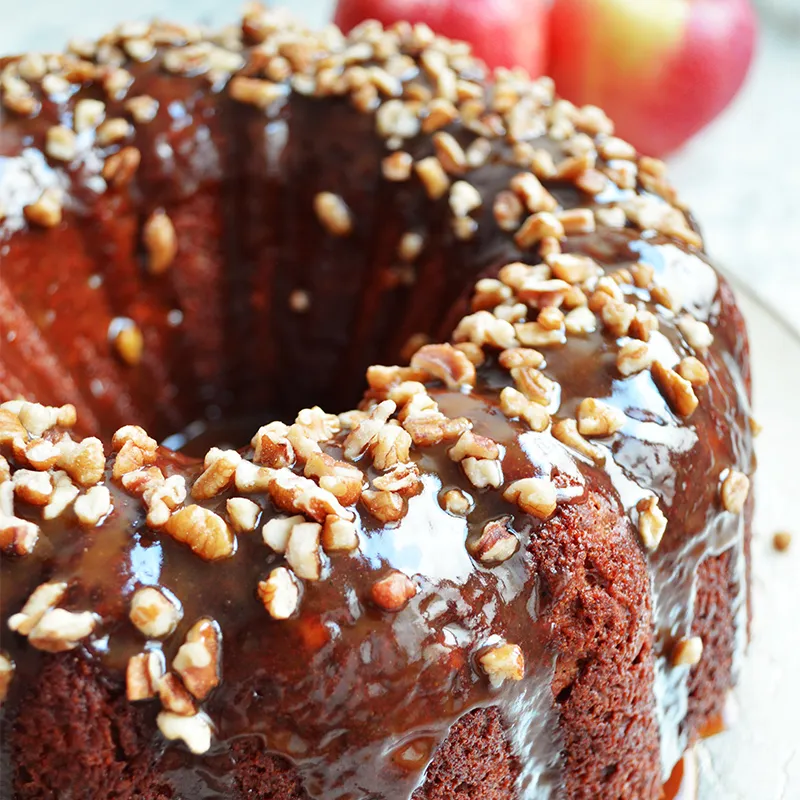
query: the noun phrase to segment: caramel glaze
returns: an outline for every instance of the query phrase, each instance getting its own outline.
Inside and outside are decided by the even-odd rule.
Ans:
[[[559,487],[559,509],[549,522],[537,522],[490,490],[475,491],[441,446],[413,452],[425,484],[401,522],[381,528],[368,514],[359,515],[361,550],[328,560],[325,581],[305,584],[300,615],[282,623],[269,618],[254,587],[280,559],[264,546],[258,533],[240,535],[234,557],[206,564],[183,546],[146,528],[139,503],[111,483],[115,510],[99,530],[84,532],[68,513],[44,526],[34,554],[0,564],[4,646],[22,676],[35,675],[42,656],[6,629],[6,620],[43,580],[69,580],[67,608],[96,610],[103,625],[81,656],[102,664],[107,681],[121,686],[126,660],[144,644],[126,617],[130,596],[140,585],[161,585],[175,593],[185,607],[182,626],[162,645],[169,665],[189,625],[204,615],[218,621],[222,634],[222,683],[204,705],[215,726],[213,751],[203,759],[171,747],[169,778],[178,797],[230,797],[227,742],[256,733],[268,749],[294,762],[314,798],[409,798],[452,723],[472,708],[500,706],[519,760],[521,798],[556,796],[565,791],[562,746],[551,688],[565,690],[581,665],[567,631],[553,626],[550,619],[595,539],[619,558],[623,575],[651,574],[652,610],[647,600],[637,646],[653,652],[652,672],[665,776],[685,746],[686,672],[668,665],[673,643],[692,631],[696,568],[702,560],[740,545],[744,522],[719,508],[719,478],[729,468],[752,472],[746,335],[730,291],[701,255],[665,237],[600,228],[595,234],[566,237],[564,251],[589,254],[610,271],[644,261],[696,317],[708,321],[716,338],[704,360],[712,378],[688,422],[672,413],[647,371],[623,380],[615,370],[616,342],[602,330],[547,350],[544,373],[562,387],[553,414],[570,418],[583,397],[603,398],[628,415],[624,429],[604,442],[606,463],[598,468],[545,433],[534,433],[499,413],[496,396],[511,379],[490,357],[469,394],[429,387],[445,415],[469,417],[476,431],[502,444],[504,480],[549,474]],[[88,135],[76,162],[56,169],[41,153],[48,127],[69,118],[77,97],[104,97],[108,117],[125,113],[93,83],[55,101],[42,97],[41,113],[27,120],[0,109],[0,253],[4,262],[0,282],[0,385],[6,398],[22,393],[46,402],[75,402],[84,431],[109,436],[116,426],[136,420],[163,435],[198,417],[273,408],[278,416],[317,401],[339,409],[361,391],[365,364],[393,360],[411,333],[451,330],[465,285],[516,258],[535,262],[496,227],[488,201],[476,214],[477,236],[461,243],[449,231],[445,201],[430,203],[415,180],[396,185],[379,180],[378,160],[388,151],[373,133],[374,120],[339,99],[313,100],[292,92],[267,112],[236,104],[200,77],[165,76],[157,60],[129,66],[135,80],[130,95],[149,94],[159,100],[158,116],[132,134],[143,161],[128,190],[107,189],[98,174],[102,159]],[[139,225],[156,208],[166,208],[179,234],[179,254],[173,268],[159,279],[143,273]],[[509,514],[524,546],[508,561],[491,569],[474,562],[463,545],[488,520]],[[524,681],[492,691],[475,660],[482,648],[501,638],[521,644],[527,661]],[[316,192],[341,191],[353,212],[356,231],[346,240],[327,237],[309,211]],[[388,615],[369,603],[369,586],[391,568],[412,575],[420,591],[403,611]],[[653,491],[670,521],[659,550],[645,556],[627,515]],[[65,224],[46,231],[26,228],[19,211],[50,184],[66,188]],[[133,319],[146,334],[143,361],[135,370],[109,356],[108,327],[120,317]],[[516,173],[506,145],[495,143],[489,163],[470,173],[470,182],[489,199]],[[691,353],[668,311],[640,293],[662,323],[652,342],[667,365]],[[412,287],[397,282],[395,248],[406,231],[419,231],[426,238]],[[553,529],[570,527],[578,551],[557,575],[539,569]],[[438,497],[453,485],[474,493],[478,503],[467,521],[443,512]],[[193,481],[203,468],[196,460],[162,449],[158,466]],[[547,187],[567,209],[587,202],[573,186],[551,182]],[[306,315],[289,312],[288,296],[300,287],[313,299]],[[433,152],[428,136],[405,143],[415,159]],[[13,714],[24,687],[15,680],[6,707]],[[595,200],[602,205],[634,194],[615,189]],[[267,497],[258,496],[264,522],[277,512]],[[450,129],[464,144],[473,137],[456,123]],[[747,589],[739,571],[739,605]],[[533,144],[556,150],[545,137]],[[20,502],[16,513],[35,518]],[[154,728],[154,748],[165,746]],[[209,505],[224,507],[225,493]]]
[[[138,503],[115,488],[113,516],[97,531],[86,533],[63,519],[45,525],[44,543],[30,557],[2,565],[2,608],[16,611],[36,585],[49,578],[70,581],[69,607],[94,609],[104,621],[86,656],[103,661],[112,680],[121,680],[127,658],[142,648],[141,637],[126,619],[129,596],[139,585],[162,585],[182,599],[185,626],[205,615],[217,620],[223,632],[223,682],[205,706],[217,728],[204,797],[226,797],[225,741],[243,734],[260,734],[271,751],[288,756],[299,768],[312,798],[408,797],[419,784],[426,764],[452,723],[466,711],[484,705],[511,706],[521,690],[534,694],[551,683],[554,658],[569,657],[546,623],[552,582],[537,572],[537,543],[546,539],[551,524],[592,525],[598,504],[622,517],[649,489],[659,493],[670,521],[662,546],[649,558],[653,584],[657,697],[663,681],[662,731],[685,700],[668,660],[674,639],[691,631],[692,573],[701,559],[732,547],[740,523],[717,506],[718,476],[729,467],[751,468],[752,453],[747,428],[748,407],[740,368],[746,348],[728,290],[698,256],[677,255],[673,244],[632,242],[621,234],[578,243],[580,247],[605,248],[611,264],[635,257],[652,262],[667,283],[687,266],[697,276],[684,302],[712,323],[716,338],[706,362],[712,375],[707,394],[688,426],[671,412],[647,373],[623,381],[616,376],[613,341],[600,333],[547,352],[546,373],[562,385],[558,415],[570,416],[582,396],[604,398],[625,411],[630,421],[610,444],[605,470],[589,464],[545,433],[535,433],[503,417],[495,399],[509,378],[492,364],[481,369],[478,387],[469,395],[430,387],[444,414],[469,417],[476,431],[502,444],[505,480],[552,475],[560,491],[556,518],[543,524],[507,504],[496,491],[483,491],[468,522],[442,511],[437,497],[451,486],[475,492],[441,446],[416,452],[426,489],[409,503],[409,514],[399,523],[381,528],[367,514],[360,517],[361,552],[330,559],[328,579],[305,586],[300,616],[285,622],[271,621],[255,595],[255,585],[280,559],[264,546],[257,533],[240,535],[237,554],[224,562],[206,563],[167,537],[146,530]],[[463,543],[487,521],[510,513],[525,548],[504,564],[489,569],[471,560]],[[492,691],[476,666],[476,654],[499,637],[522,644],[528,667],[523,685]],[[421,590],[406,609],[392,616],[369,604],[369,586],[392,567],[413,576]],[[180,473],[191,483],[202,470],[197,461],[163,450],[159,464],[167,474]],[[685,354],[685,344],[664,314],[658,344],[665,361]],[[37,656],[23,641],[3,635],[21,674],[33,674]],[[539,759],[530,784],[543,792],[559,754],[555,747],[553,761]],[[639,560],[634,528],[622,525],[618,551]],[[172,777],[179,796],[198,776],[176,770]],[[181,631],[163,645],[168,664],[182,640]],[[520,710],[507,720],[512,729],[532,722]],[[276,513],[267,498],[257,497],[265,509],[261,522]],[[209,507],[220,510],[228,494],[217,497]],[[557,576],[563,591],[570,575]],[[548,721],[549,706],[538,723]]]

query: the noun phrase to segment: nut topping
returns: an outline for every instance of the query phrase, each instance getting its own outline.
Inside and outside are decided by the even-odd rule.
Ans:
[[[276,620],[284,620],[290,618],[298,608],[300,600],[300,585],[290,570],[285,567],[277,567],[271,571],[267,579],[258,583],[258,595],[268,613]]]
[[[344,200],[339,195],[329,192],[319,192],[314,199],[314,210],[319,220],[330,234],[337,237],[343,237],[352,233],[354,225],[351,212]]]
[[[202,701],[220,682],[219,666],[220,662],[221,636],[218,625],[210,619],[201,619],[190,628],[172,663],[173,669],[180,675],[187,690],[197,699]]]
[[[165,532],[181,543],[187,544],[191,550],[205,560],[213,561],[231,556],[235,549],[235,538],[232,531],[221,517],[215,513],[198,505],[190,505],[173,513],[164,527]]]
[[[367,418],[358,424],[344,440],[343,453],[348,460],[355,460],[360,457],[369,446],[375,441],[379,433],[396,409],[396,404],[390,400],[386,400],[374,407]]]
[[[322,546],[326,553],[341,551],[351,551],[357,549],[359,542],[357,529],[354,522],[329,515],[323,525],[322,538]]]
[[[262,536],[265,543],[276,552],[281,554],[285,553],[290,534],[294,526],[307,521],[302,515],[296,515],[291,517],[278,517],[268,520],[262,528]]]
[[[495,688],[499,688],[507,680],[519,681],[524,677],[525,663],[521,648],[515,644],[504,644],[489,648],[478,658],[481,666],[489,678],[491,685]]]
[[[233,527],[236,532],[250,532],[256,529],[261,511],[260,505],[246,498],[235,497],[229,498],[226,502],[226,508],[230,520]]]
[[[577,412],[579,433],[584,436],[607,436],[616,433],[625,425],[626,419],[624,412],[602,401],[591,398],[585,398],[580,404]]]
[[[130,620],[141,633],[149,639],[160,639],[165,638],[172,634],[182,618],[183,614],[180,604],[172,595],[153,587],[145,587],[137,590],[132,597],[129,613]]]
[[[695,666],[700,662],[703,652],[703,642],[701,637],[695,636],[679,639],[673,648],[672,657],[672,663],[674,667],[685,666]]]
[[[500,393],[500,407],[505,416],[511,418],[520,418],[533,430],[539,432],[546,430],[550,423],[550,416],[545,407],[539,403],[530,400],[518,390],[511,387],[505,387]]]
[[[681,416],[686,417],[690,416],[697,407],[699,402],[691,383],[673,370],[664,366],[661,362],[655,361],[651,367],[651,374],[656,384],[672,409]]]
[[[158,692],[159,684],[165,673],[165,668],[163,654],[158,651],[151,651],[130,656],[126,671],[126,695],[128,700],[132,702],[154,698]]]
[[[507,487],[503,494],[504,499],[518,505],[521,510],[540,519],[547,519],[556,511],[556,489],[552,481],[542,478],[525,478],[514,482]]]
[[[460,462],[469,457],[473,457],[481,459],[498,459],[500,456],[500,451],[497,443],[492,440],[485,437],[474,434],[471,430],[466,430],[459,438],[456,443],[448,452],[450,459],[456,462]]]
[[[15,671],[15,666],[13,662],[7,655],[0,653],[0,708],[7,697],[9,688]]]
[[[319,523],[309,522],[303,522],[294,525],[291,529],[286,546],[286,559],[289,565],[298,577],[312,581],[320,580],[322,573],[322,560],[320,552],[320,540],[322,527]]]
[[[191,716],[183,716],[167,711],[161,711],[157,717],[157,724],[160,731],[167,740],[180,740],[184,742],[191,752],[200,755],[205,753],[210,749],[212,725],[206,714],[198,713]]]
[[[145,224],[143,231],[143,243],[148,255],[148,271],[153,275],[161,275],[171,266],[177,254],[178,248],[177,234],[170,218],[164,211],[159,210],[152,213]]]
[[[78,646],[81,641],[89,637],[97,624],[97,617],[92,612],[74,612],[59,608],[50,608],[45,612],[28,635],[28,642],[37,649],[49,652],[60,652],[73,649]]]
[[[221,493],[233,483],[235,473],[241,457],[236,450],[221,450],[217,448],[210,448],[204,459],[204,471],[196,480],[191,491],[192,497],[199,500],[209,499]]]
[[[740,514],[743,510],[749,493],[750,485],[750,480],[746,475],[739,471],[735,470],[731,470],[723,481],[721,488],[721,497],[724,509],[733,514]]]
[[[494,459],[480,459],[473,457],[467,457],[461,461],[462,468],[466,476],[475,488],[499,488],[503,481],[503,475],[501,461]]]
[[[404,573],[397,571],[392,571],[384,577],[375,582],[371,588],[371,596],[374,603],[380,608],[386,611],[393,612],[402,610],[411,598],[417,594],[417,588],[414,582]]]
[[[617,367],[620,373],[625,376],[629,376],[649,368],[653,361],[653,357],[646,342],[635,339],[631,339],[622,343],[616,359]]]
[[[67,590],[67,584],[63,582],[48,582],[38,586],[29,597],[20,612],[12,615],[8,621],[8,628],[24,636],[28,636],[38,623],[46,612],[58,604],[63,598]]]
[[[645,547],[651,551],[655,551],[659,545],[667,526],[667,519],[659,507],[657,498],[652,495],[640,501],[636,506],[639,513],[639,520],[638,525],[640,537]]]
[[[519,546],[519,540],[510,528],[511,516],[507,516],[486,523],[480,535],[476,540],[468,541],[467,546],[468,550],[475,558],[483,563],[490,564],[502,563],[510,558],[517,550]]]
[[[92,486],[84,495],[77,497],[73,506],[78,521],[83,525],[89,527],[96,527],[112,510],[112,503],[109,488],[103,485]]]
[[[576,421],[571,419],[563,419],[558,421],[553,425],[552,432],[553,437],[565,445],[571,448],[598,464],[603,464],[605,460],[605,453],[601,448],[591,443],[579,433]]]
[[[383,490],[367,490],[362,493],[361,501],[369,512],[380,522],[389,523],[398,521],[406,514],[406,504],[404,499],[400,494]]]
[[[463,352],[448,344],[433,344],[423,346],[414,355],[411,360],[411,367],[425,372],[435,379],[441,380],[449,389],[459,389],[465,386],[474,386],[476,378],[475,367]]]

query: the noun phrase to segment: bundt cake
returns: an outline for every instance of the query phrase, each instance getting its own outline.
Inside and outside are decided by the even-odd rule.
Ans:
[[[507,70],[488,77],[465,44],[435,36],[426,26],[364,24],[346,37],[333,27],[312,33],[280,13],[252,6],[240,25],[218,32],[164,23],[122,25],[98,41],[73,41],[64,55],[28,55],[0,60],[0,459],[2,798],[204,798],[428,800],[655,799],[686,748],[719,720],[746,643],[753,428],[746,332],[729,287],[708,262],[697,227],[656,160],[636,155],[601,110],[556,99],[550,81]]]

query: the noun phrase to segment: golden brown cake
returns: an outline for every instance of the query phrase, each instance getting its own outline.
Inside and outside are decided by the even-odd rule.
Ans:
[[[425,26],[364,24],[346,37],[333,27],[312,33],[278,12],[251,7],[240,25],[216,32],[164,23],[123,25],[97,42],[73,42],[62,56],[25,55],[0,61],[0,588],[2,607],[0,794],[5,798],[206,798],[426,800],[655,799],[685,749],[719,720],[747,639],[747,581],[753,461],[747,337],[731,292],[704,255],[702,238],[658,161],[638,156],[599,108],[578,108],[554,97],[551,82],[506,70],[489,77],[464,44],[437,37]]]

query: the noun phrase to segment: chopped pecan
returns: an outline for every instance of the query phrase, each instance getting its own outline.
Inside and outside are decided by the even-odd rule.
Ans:
[[[385,425],[396,409],[396,404],[390,400],[386,400],[374,407],[367,418],[360,422],[348,435],[344,441],[343,452],[346,459],[353,460],[359,458],[364,452],[376,439],[380,431]]]
[[[699,402],[691,383],[682,377],[678,373],[655,360],[651,367],[651,374],[656,384],[672,409],[681,416],[686,417],[690,416],[698,406]]]
[[[371,588],[371,596],[374,603],[380,608],[386,611],[394,612],[402,610],[417,593],[417,588],[414,582],[404,573],[397,571],[392,571],[374,583]]]
[[[322,543],[323,549],[327,552],[344,551],[351,551],[358,547],[359,541],[357,529],[354,522],[329,515],[326,519],[323,526],[322,537]]]
[[[261,507],[256,503],[246,498],[236,497],[230,498],[226,501],[226,509],[232,525],[235,531],[240,532],[249,532],[256,529],[261,511]]]
[[[211,619],[201,619],[190,628],[172,663],[172,667],[180,676],[187,690],[198,700],[204,700],[220,682],[221,635],[218,624]]]
[[[432,344],[424,346],[414,354],[411,360],[411,367],[425,372],[433,378],[440,380],[450,389],[459,389],[465,386],[474,386],[476,378],[475,366],[463,352],[448,344]]]
[[[132,702],[154,698],[158,692],[159,684],[165,672],[165,668],[163,654],[159,651],[150,651],[131,656],[128,661],[126,672],[126,695],[128,700]]]
[[[355,504],[359,499],[365,479],[363,473],[357,467],[342,461],[338,461],[328,454],[320,452],[315,454],[308,458],[304,470],[304,476],[317,479],[321,488],[331,492],[342,504],[346,506]]]
[[[743,511],[750,489],[750,479],[743,473],[735,469],[729,471],[726,477],[722,483],[720,492],[723,505],[726,511],[735,514],[739,514]]]
[[[502,484],[503,478],[502,466],[500,461],[495,459],[481,459],[469,456],[460,462],[465,474],[475,488],[484,488],[489,487],[498,488]]]
[[[406,504],[404,498],[399,494],[388,491],[365,490],[362,494],[361,500],[364,505],[373,516],[380,521],[386,523],[399,521],[406,514]]]
[[[638,518],[638,526],[640,537],[645,547],[651,551],[655,551],[659,546],[667,525],[667,519],[659,507],[658,500],[655,496],[650,496],[643,499],[637,504]]]
[[[500,456],[500,451],[497,443],[486,437],[474,434],[471,430],[466,430],[459,438],[453,447],[448,450],[448,454],[451,460],[458,462],[462,461],[468,457],[473,457],[481,459],[498,459]]]
[[[323,564],[320,549],[320,543],[322,526],[317,522],[303,522],[292,525],[286,545],[285,557],[289,565],[298,577],[311,581],[317,581],[321,578]]]
[[[204,459],[204,471],[197,479],[192,487],[191,493],[193,498],[200,500],[212,498],[227,489],[233,482],[237,467],[242,458],[236,450],[221,450],[217,448],[210,448]]]
[[[624,426],[626,421],[626,416],[621,410],[602,401],[592,398],[585,398],[579,405],[577,415],[579,433],[584,436],[606,436],[614,434]]]
[[[504,644],[489,648],[480,656],[479,662],[489,678],[491,685],[496,688],[500,686],[507,680],[520,680],[524,677],[525,663],[521,648],[515,644]]]
[[[59,608],[51,608],[46,610],[28,635],[28,641],[35,648],[48,652],[61,652],[73,649],[78,646],[80,642],[90,636],[98,622],[96,616],[90,612],[74,612]]]
[[[101,485],[92,487],[84,494],[75,499],[74,506],[74,511],[79,522],[83,525],[89,527],[94,527],[111,512],[112,508],[111,494],[107,486]]]
[[[353,513],[345,509],[333,493],[319,486],[312,480],[295,474],[290,470],[285,468],[274,472],[269,488],[270,496],[277,507],[289,512],[299,512],[305,514],[318,522],[323,522],[330,513],[345,519],[353,519]]]
[[[517,504],[521,510],[540,519],[547,519],[555,512],[557,504],[556,486],[549,479],[532,477],[518,480],[509,485],[503,493],[503,497],[508,501]]]
[[[145,636],[150,639],[160,639],[165,638],[173,633],[183,616],[183,612],[180,604],[174,596],[154,587],[144,587],[137,590],[132,597],[129,613],[129,617],[134,626]]]
[[[267,579],[258,583],[258,595],[265,608],[272,617],[277,620],[284,620],[290,618],[298,608],[300,601],[300,586],[292,571],[284,567],[277,567],[271,571]]]
[[[161,711],[157,717],[157,726],[164,737],[169,740],[179,739],[184,742],[191,752],[198,755],[206,753],[210,749],[212,727],[209,719],[205,714],[199,713],[188,716],[183,716],[167,711]]]
[[[219,515],[198,505],[189,505],[173,513],[164,527],[165,531],[176,540],[189,546],[192,551],[204,559],[211,561],[229,557],[234,553],[236,541],[233,532]]]
[[[509,559],[517,550],[519,546],[519,541],[510,526],[511,516],[506,516],[499,519],[489,521],[483,528],[478,538],[467,542],[467,547],[469,551],[475,558],[483,563],[492,564],[501,563]]]
[[[395,466],[392,470],[381,476],[376,477],[373,481],[373,486],[380,491],[395,493],[406,498],[419,494],[423,488],[418,466],[413,463],[403,463]]]

